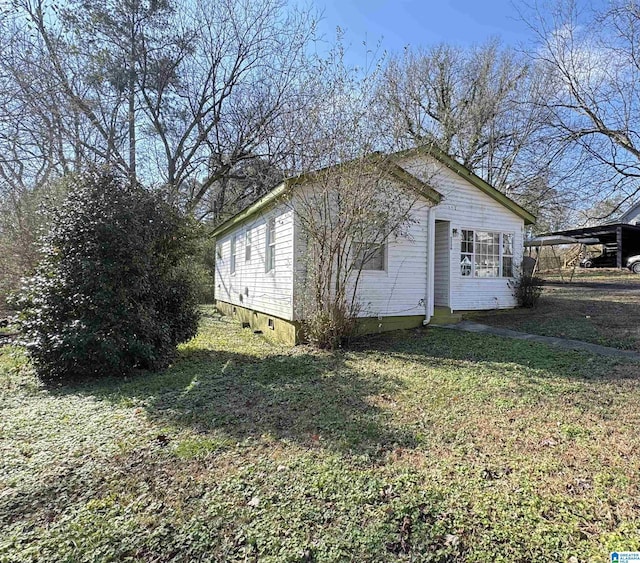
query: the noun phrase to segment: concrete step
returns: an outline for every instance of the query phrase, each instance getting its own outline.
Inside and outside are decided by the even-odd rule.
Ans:
[[[455,324],[463,320],[463,314],[460,312],[454,312],[452,313],[450,309],[442,307],[436,307],[430,321],[429,325],[446,325]]]

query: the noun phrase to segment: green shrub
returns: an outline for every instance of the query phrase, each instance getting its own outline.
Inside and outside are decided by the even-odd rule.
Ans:
[[[519,306],[527,308],[535,308],[543,290],[544,279],[538,277],[526,274],[523,274],[522,276],[510,284],[512,288],[514,297],[515,297]]]
[[[104,171],[91,173],[76,179],[67,199],[53,211],[50,230],[42,242],[42,258],[33,276],[28,279],[18,299],[20,326],[26,348],[40,376],[47,379],[67,379],[77,377],[126,375],[134,369],[159,369],[166,366],[175,352],[176,345],[191,338],[196,331],[198,317],[195,296],[190,279],[187,256],[193,244],[193,230],[179,213],[141,186],[131,186],[122,178]]]

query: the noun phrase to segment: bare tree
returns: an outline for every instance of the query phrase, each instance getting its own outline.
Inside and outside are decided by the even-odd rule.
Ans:
[[[12,0],[0,14],[0,159],[0,243],[8,257],[17,253],[32,258],[37,221],[33,202],[62,176],[97,163],[108,164],[131,178],[165,191],[167,199],[203,219],[216,221],[257,196],[283,176],[280,167],[292,145],[278,126],[311,104],[313,92],[305,88],[307,73],[311,72],[308,47],[315,30],[311,12],[291,10],[284,0],[110,0],[57,2],[50,0]],[[10,277],[12,286],[33,260],[12,260]]]
[[[337,46],[319,65],[311,85],[322,94],[299,126],[295,119],[287,129],[299,148],[290,166],[302,170],[314,170],[300,175],[292,200],[302,244],[298,249],[298,262],[304,266],[297,274],[298,294],[304,297],[297,302],[298,313],[303,320],[305,337],[320,347],[334,348],[355,329],[358,315],[368,306],[358,291],[363,271],[382,262],[386,245],[410,236],[416,208],[425,202],[419,193],[407,187],[402,169],[376,149],[381,148],[378,125],[375,92],[380,65],[374,64],[371,68],[357,69],[345,64],[344,52],[339,36]]]
[[[0,193],[17,197],[29,190],[41,187],[57,174],[72,170],[79,156],[78,145],[70,141],[64,127],[69,126],[76,130],[80,127],[78,117],[60,94],[47,60],[42,58],[27,31],[9,22],[0,23],[9,40],[0,46]]]
[[[305,184],[298,189],[293,199],[303,245],[299,256],[305,268],[298,273],[298,283],[303,297],[298,304],[298,312],[303,320],[305,336],[310,342],[323,348],[334,348],[354,332],[358,315],[367,304],[362,302],[358,290],[363,270],[382,267],[386,245],[410,236],[410,226],[415,223],[414,212],[423,201],[418,193],[411,190],[394,175],[399,167],[382,156],[368,155],[347,163],[318,171],[305,178]]]
[[[41,60],[54,83],[51,91],[62,98],[80,120],[80,137],[70,142],[78,142],[86,157],[106,162],[147,183],[166,186],[169,199],[195,211],[211,188],[245,161],[260,158],[278,159],[272,152],[274,125],[283,115],[300,110],[307,102],[297,94],[309,69],[307,48],[315,30],[311,13],[289,9],[283,0],[198,0],[194,2],[147,1],[141,0],[86,2],[77,0],[61,8],[44,0],[14,0],[12,21],[31,41],[22,49]],[[61,128],[70,139],[79,131],[76,124],[63,114]]]
[[[298,94],[309,70],[307,47],[314,31],[314,23],[309,13],[288,11],[281,0],[240,1],[225,0],[221,2],[202,0],[187,11],[187,21],[194,22],[189,33],[193,35],[174,71],[178,80],[161,83],[155,90],[145,90],[145,110],[157,132],[157,157],[167,172],[166,183],[174,200],[180,200],[190,211],[200,207],[212,189],[243,176],[246,161],[260,160],[276,167],[287,146],[274,147],[270,141],[274,134],[274,125],[286,114],[302,111],[309,103]],[[226,203],[226,190],[217,190],[216,213],[222,213]],[[183,190],[184,183],[197,176],[198,180],[196,190]]]
[[[523,7],[522,15],[536,35],[537,39],[533,56],[546,71],[553,88],[543,104],[549,112],[553,133],[549,142],[561,143],[575,164],[571,179],[582,194],[582,206],[598,213],[606,209],[608,215],[636,200],[640,194],[640,61],[640,4],[635,1],[613,1],[595,10],[570,0],[546,5],[536,4]],[[593,204],[597,201],[609,201],[606,207]]]
[[[10,20],[4,19],[0,24],[7,40],[0,45],[0,308],[8,294],[19,286],[20,278],[32,269],[39,257],[35,243],[45,218],[40,212],[40,205],[64,192],[64,185],[55,181],[59,176],[75,169],[81,156],[81,147],[68,136],[65,127],[73,127],[76,131],[75,138],[79,138],[81,120],[58,91],[46,59],[42,59],[27,31]]]
[[[117,117],[120,105],[101,91],[105,80],[93,71],[90,61],[86,60],[73,32],[69,30],[64,19],[64,12],[54,4],[50,5],[44,0],[18,0],[14,2],[11,23],[18,31],[13,37],[21,36],[23,40],[14,46],[24,59],[34,58],[40,68],[30,65],[27,79],[34,79],[42,75],[48,78],[50,88],[38,94],[28,88],[28,84],[18,83],[23,97],[33,106],[45,100],[44,107],[50,111],[50,115],[56,115],[51,105],[57,100],[62,100],[61,107],[71,110],[59,113],[55,128],[69,144],[74,146],[84,162],[99,160],[129,171],[122,147],[124,140]]]
[[[77,94],[73,96],[74,104],[90,116],[84,106],[100,107],[103,115],[107,113],[109,124],[103,123],[102,129],[109,134],[107,145],[109,153],[118,147],[122,166],[126,162],[127,172],[132,183],[136,183],[138,176],[138,126],[144,125],[139,117],[142,112],[138,99],[147,89],[151,89],[160,82],[159,77],[164,69],[146,64],[148,58],[154,54],[166,55],[169,47],[174,47],[179,41],[170,30],[174,13],[173,4],[167,0],[70,0],[67,4],[57,10],[64,33],[64,45],[77,61],[78,67],[84,70],[84,104],[79,101]],[[43,40],[49,36],[49,30],[45,21],[41,21],[37,13],[31,17],[36,19]],[[68,76],[63,76],[64,70],[59,64],[56,68],[62,84],[72,83]],[[116,137],[126,138],[126,147],[119,148]],[[52,48],[48,53],[53,60],[57,55]]]
[[[402,142],[415,145],[431,142],[498,187],[506,186],[523,152],[539,141],[538,133],[544,122],[530,101],[542,95],[543,85],[532,64],[528,64],[512,50],[503,48],[494,40],[481,46],[467,51],[447,45],[440,45],[428,50],[406,49],[403,57],[392,59],[386,68],[380,90],[381,98],[390,111],[395,133]]]
[[[562,204],[556,187],[560,179],[556,173],[558,160],[563,152],[550,143],[547,134],[549,109],[539,101],[545,100],[549,86],[547,77],[534,63],[494,40],[467,50],[444,44],[426,50],[407,48],[401,57],[392,58],[385,67],[378,90],[387,131],[401,147],[413,146],[432,143],[511,197],[542,215],[548,214]]]
[[[237,163],[227,174],[221,177],[212,185],[194,210],[194,214],[198,220],[214,224],[218,224],[252,204],[281,182],[285,176],[284,171],[278,168],[269,158],[255,157]],[[198,192],[202,186],[200,182],[196,182],[186,197],[188,199]]]

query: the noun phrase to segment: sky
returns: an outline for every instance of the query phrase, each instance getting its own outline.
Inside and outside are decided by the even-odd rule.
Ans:
[[[518,12],[510,0],[313,0],[313,5],[324,14],[319,26],[320,33],[329,42],[335,38],[336,28],[340,27],[345,33],[345,42],[351,49],[350,57],[365,56],[364,41],[371,50],[381,41],[382,50],[398,53],[406,46],[428,46],[443,42],[463,47],[481,43],[493,37],[500,37],[505,44],[516,46],[527,41],[531,36],[526,24],[519,19]]]

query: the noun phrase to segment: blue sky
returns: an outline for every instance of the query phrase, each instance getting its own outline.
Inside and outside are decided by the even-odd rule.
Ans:
[[[345,31],[345,43],[351,46],[350,58],[364,56],[363,40],[372,49],[382,38],[382,48],[392,52],[400,52],[404,46],[428,46],[442,42],[464,47],[483,42],[492,37],[499,37],[507,44],[516,46],[530,38],[530,33],[525,24],[519,20],[518,12],[510,0],[318,0],[312,0],[312,5],[323,12],[323,19],[320,25],[320,33],[329,41],[333,40],[337,25]]]

